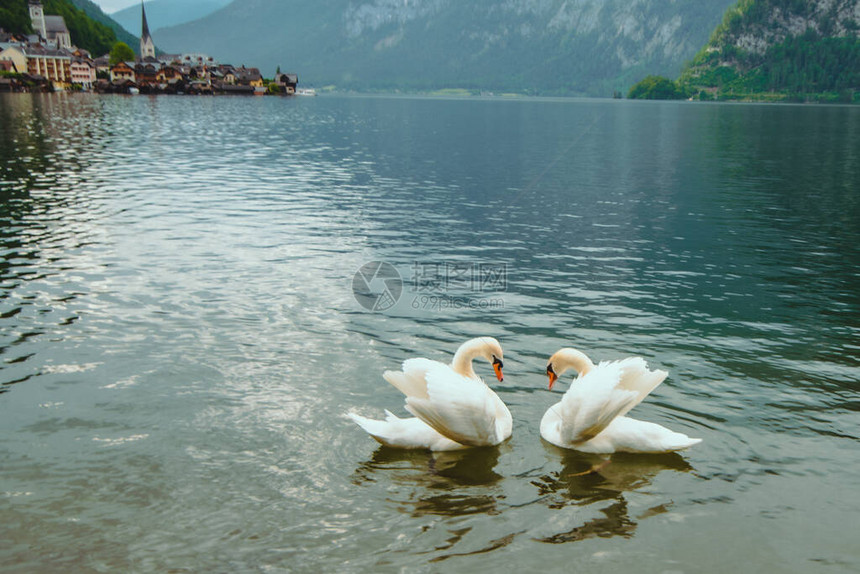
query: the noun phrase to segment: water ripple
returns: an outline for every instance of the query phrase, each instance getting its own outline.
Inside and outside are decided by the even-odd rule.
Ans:
[[[581,568],[622,570],[653,563],[656,570],[701,569],[701,539],[732,548],[746,566],[860,564],[857,554],[813,542],[844,539],[857,513],[857,382],[860,378],[857,272],[860,170],[856,155],[860,119],[854,109],[726,106],[650,106],[596,102],[464,102],[387,98],[137,98],[58,94],[0,97],[0,440],[4,472],[0,484],[3,561],[12,571],[387,570],[562,568],[575,556]],[[505,346],[506,380],[497,390],[515,415],[514,438],[498,448],[444,455],[381,450],[341,415],[349,409],[402,412],[402,399],[380,376],[415,354],[445,360],[467,336],[496,335]],[[684,455],[596,457],[561,451],[541,442],[536,422],[559,395],[548,391],[542,374],[548,354],[567,344],[580,347],[598,361],[638,354],[671,375],[634,414],[706,440]],[[505,289],[488,292],[451,289],[440,308],[420,308],[412,278],[416,262],[505,264]],[[404,295],[386,314],[367,313],[350,292],[354,272],[371,259],[390,261],[404,278]],[[462,300],[499,300],[498,307],[454,306]],[[781,557],[761,556],[748,539],[776,549]]]

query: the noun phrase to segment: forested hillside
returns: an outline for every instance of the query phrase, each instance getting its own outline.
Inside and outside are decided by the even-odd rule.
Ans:
[[[0,7],[0,28],[8,32],[17,33],[32,33],[31,20],[29,14],[27,0],[4,0]]]
[[[113,30],[117,40],[125,43],[131,47],[136,53],[139,49],[139,37],[131,33],[110,16],[104,13],[100,7],[90,0],[67,0],[80,9],[93,20],[102,24]]]
[[[725,14],[722,24],[714,31],[709,42],[682,73],[678,83],[696,97],[727,99],[770,99],[836,101],[853,101],[860,93],[860,3],[856,0],[741,0]]]

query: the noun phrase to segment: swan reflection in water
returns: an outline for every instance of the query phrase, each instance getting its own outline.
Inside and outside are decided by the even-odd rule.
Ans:
[[[607,501],[613,502],[599,509],[602,516],[588,520],[570,530],[541,537],[534,537],[538,541],[548,543],[567,543],[597,537],[607,538],[615,536],[632,537],[639,520],[668,511],[668,504],[659,504],[640,512],[635,518],[631,518],[625,493],[635,491],[651,484],[658,474],[665,470],[688,472],[694,468],[678,453],[650,454],[635,454],[615,453],[611,458],[558,448],[544,441],[545,447],[550,455],[560,458],[562,470],[541,476],[532,482],[549,508],[556,510],[572,505],[583,507]]]
[[[529,515],[520,529],[488,542],[474,552],[487,552],[510,544],[516,536],[530,532],[535,541],[547,543],[567,543],[598,537],[633,537],[639,520],[669,511],[669,502],[641,510],[630,508],[625,494],[648,487],[660,473],[666,470],[689,472],[693,467],[679,454],[614,454],[609,458],[559,448],[545,442],[548,458],[561,463],[561,469],[536,476],[530,482],[537,490],[537,498],[515,510]],[[513,510],[502,489],[502,482],[523,479],[499,474],[496,469],[501,454],[511,452],[512,447],[507,443],[497,447],[475,448],[460,451],[440,452],[378,448],[369,460],[358,464],[352,481],[360,486],[380,482],[388,500],[413,517],[430,516],[457,517],[499,514]],[[548,514],[571,506],[593,510],[599,515],[559,532],[546,532]],[[431,551],[446,550],[461,540],[472,527],[449,530],[451,537],[445,547],[437,546]],[[434,561],[462,555],[439,555]]]
[[[487,514],[498,514],[497,498],[493,493],[493,486],[504,478],[494,470],[502,450],[508,447],[502,446],[473,448],[456,451],[434,452],[419,450],[406,450],[381,447],[374,452],[370,460],[361,463],[355,472],[354,481],[357,485],[376,481],[379,471],[386,473],[384,480],[409,487],[406,500],[398,501],[403,507],[407,507],[414,516],[428,515],[459,516],[482,513]]]

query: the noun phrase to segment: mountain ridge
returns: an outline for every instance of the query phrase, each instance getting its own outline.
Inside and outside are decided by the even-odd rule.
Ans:
[[[144,2],[150,31],[154,32],[165,27],[180,25],[204,17],[229,4],[230,0],[186,0],[182,3],[178,3],[172,0],[151,0]],[[111,18],[128,31],[139,36],[141,27],[141,9],[139,3],[117,11],[111,14]]]
[[[123,42],[130,46],[136,53],[139,51],[139,37],[132,34],[103,11],[100,7],[90,0],[68,0],[68,2],[84,12],[90,19],[106,26],[113,30],[117,41]]]
[[[579,0],[575,2],[560,0],[476,0],[466,3],[444,0],[411,1],[395,0],[318,0],[310,5],[296,0],[251,0],[232,4],[207,17],[181,26],[161,29],[154,40],[167,51],[200,51],[225,60],[253,62],[268,72],[277,66],[299,73],[305,83],[365,91],[419,91],[453,88],[548,95],[609,95],[628,86],[652,69],[675,76],[706,40],[732,0]]]

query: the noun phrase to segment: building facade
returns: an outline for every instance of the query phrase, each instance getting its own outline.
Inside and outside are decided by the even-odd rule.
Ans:
[[[125,62],[120,62],[110,69],[110,78],[111,82],[116,82],[128,80],[134,82],[136,79],[135,70]]]
[[[46,34],[45,38],[49,43],[53,43],[57,49],[65,49],[70,50],[72,47],[71,36],[69,31],[62,16],[49,15],[44,17]]]
[[[86,90],[91,90],[95,84],[96,78],[96,70],[94,65],[89,61],[80,58],[76,58],[71,61],[70,68],[70,83],[79,85]]]
[[[24,74],[28,72],[28,59],[24,49],[18,46],[10,46],[0,52],[0,60],[11,62],[15,72]]]
[[[42,76],[53,83],[55,87],[60,88],[64,87],[70,83],[70,72],[71,56],[66,52],[50,48],[36,47],[27,47],[26,52],[28,63],[28,73],[31,75]]]

